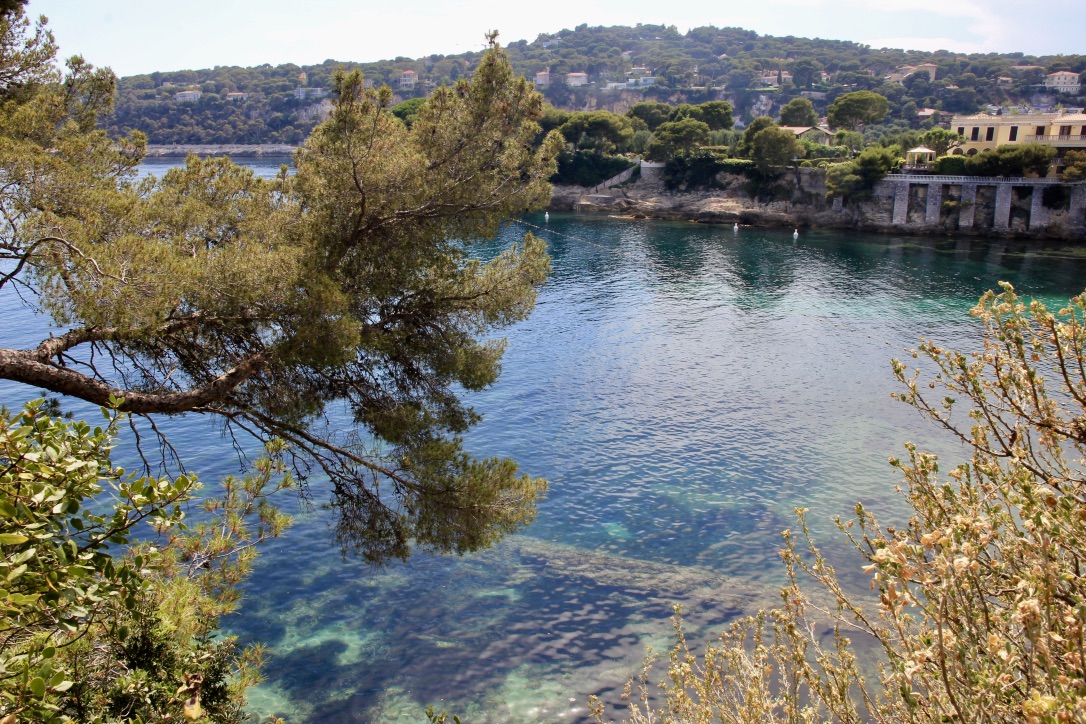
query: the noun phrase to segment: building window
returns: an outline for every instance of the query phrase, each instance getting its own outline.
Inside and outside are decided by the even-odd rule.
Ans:
[[[1043,126],[1037,126],[1036,129],[1036,136],[1039,138],[1043,138],[1045,135],[1045,127]]]
[[[970,141],[979,141],[979,131],[980,131],[979,127],[973,127],[971,132],[971,136]]]
[[[1009,132],[1009,141],[1013,142],[1017,141],[1018,131],[1018,126],[1011,126]]]
[[[957,131],[958,135],[964,137],[965,135],[965,127],[958,127]]]
[[[1059,130],[1059,134],[1061,138],[1065,138],[1070,136],[1072,127],[1068,125],[1069,126],[1060,126]]]
[[[990,141],[994,140],[994,131],[995,131],[994,127],[988,127],[986,130],[986,135],[985,140]]]

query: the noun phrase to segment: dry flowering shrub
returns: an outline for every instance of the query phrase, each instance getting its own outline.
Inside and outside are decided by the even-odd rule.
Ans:
[[[906,444],[907,457],[890,461],[904,475],[902,490],[914,512],[904,529],[884,526],[859,504],[854,520],[838,521],[838,527],[861,555],[877,599],[861,601],[846,591],[809,536],[800,510],[801,534],[785,533],[784,559],[791,577],[780,608],[737,623],[699,657],[690,653],[682,636],[673,650],[659,704],[653,704],[645,675],[632,709],[632,722],[875,721],[1004,721],[1057,722],[1086,720],[1086,638],[1086,582],[1082,570],[1086,549],[1086,293],[1053,314],[1037,301],[1023,302],[1005,282],[1001,293],[987,292],[970,313],[984,325],[982,350],[964,354],[925,340],[911,356],[934,369],[930,380],[895,359],[893,371],[906,390],[896,396],[960,439],[972,453],[969,462],[941,474],[937,457]],[[866,669],[859,666],[847,638],[856,634],[872,637],[883,656]],[[799,584],[801,572],[813,576],[836,605],[817,608]],[[821,649],[812,612],[835,627],[830,650]],[[878,681],[865,679],[861,671],[878,670]],[[605,714],[597,702],[597,720]]]

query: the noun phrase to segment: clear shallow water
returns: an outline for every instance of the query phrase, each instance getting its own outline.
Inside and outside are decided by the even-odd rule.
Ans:
[[[829,519],[849,513],[856,500],[893,519],[904,514],[887,461],[908,439],[952,456],[958,452],[903,404],[891,402],[890,362],[923,335],[968,348],[976,329],[966,312],[980,294],[1004,279],[1053,303],[1086,287],[1086,251],[1078,248],[978,240],[938,240],[809,232],[793,243],[790,231],[744,229],[553,214],[540,235],[550,242],[554,271],[531,318],[509,330],[504,372],[496,387],[471,399],[486,419],[469,437],[469,449],[480,455],[511,455],[528,472],[548,478],[551,487],[532,526],[488,551],[463,558],[418,557],[377,570],[341,558],[331,539],[323,510],[299,511],[297,526],[264,549],[240,615],[226,623],[244,641],[265,641],[271,649],[266,681],[251,698],[254,713],[287,715],[291,721],[419,721],[428,703],[460,714],[465,722],[580,721],[590,693],[615,702],[625,679],[636,672],[646,647],[667,648],[671,605],[682,602],[696,641],[736,616],[773,603],[783,575],[776,556],[781,530],[793,525],[793,507],[808,507],[816,535],[843,572],[856,568],[842,552]],[[167,420],[174,441],[206,482],[237,470],[238,461],[213,427],[200,419]],[[0,299],[5,340],[37,341],[29,315],[10,298]],[[514,224],[479,253],[489,255],[522,236],[525,226]],[[17,405],[34,391],[4,384],[0,401]],[[313,487],[315,503],[323,500],[319,480]],[[524,220],[543,227],[541,214]]]

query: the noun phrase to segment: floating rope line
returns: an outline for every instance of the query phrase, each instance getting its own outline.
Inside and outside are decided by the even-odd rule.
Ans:
[[[584,238],[558,232],[546,227],[542,227],[519,219],[511,219],[509,223],[518,224],[542,232],[581,243],[588,244],[613,253],[620,250],[612,246],[611,248]]]

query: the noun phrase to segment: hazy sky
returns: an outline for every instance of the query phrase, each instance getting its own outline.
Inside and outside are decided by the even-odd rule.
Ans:
[[[637,22],[676,25],[682,32],[701,25],[738,26],[767,35],[789,35],[851,40],[879,47],[970,52],[1086,53],[1086,1],[1054,0],[1032,5],[1010,0],[911,0],[892,4],[882,0],[693,0],[666,2],[659,0],[477,0],[413,0],[409,2],[352,0],[187,0],[29,0],[29,13],[48,15],[64,56],[79,53],[95,65],[112,67],[119,75],[229,65],[319,63],[326,59],[368,61],[405,56],[458,53],[483,48],[486,29],[498,28],[505,43],[580,25],[633,25]]]

